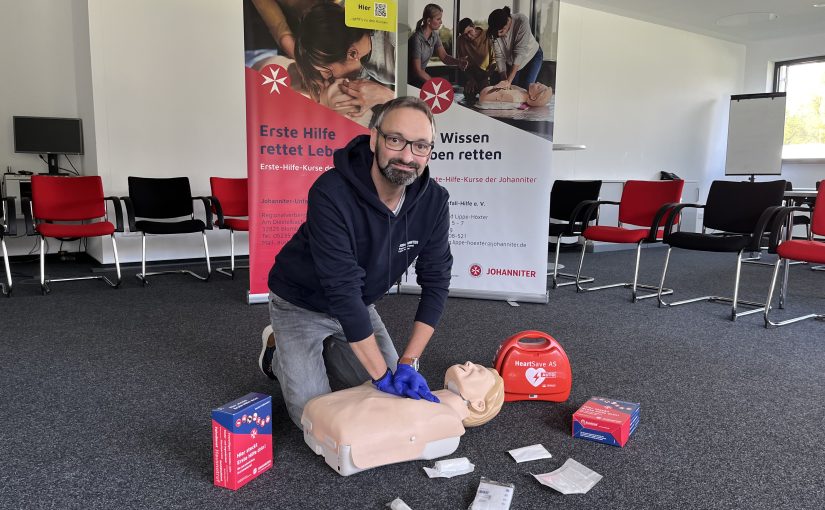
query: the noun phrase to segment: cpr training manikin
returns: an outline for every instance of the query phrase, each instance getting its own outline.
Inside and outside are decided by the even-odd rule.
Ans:
[[[553,89],[541,83],[536,82],[529,85],[528,90],[512,85],[508,88],[496,86],[489,86],[482,89],[479,94],[479,100],[475,107],[482,109],[515,109],[520,107],[524,104],[533,107],[547,106],[550,102],[553,94]]]
[[[326,463],[341,475],[346,476],[379,466],[407,461],[433,459],[451,454],[456,450],[466,427],[474,427],[488,422],[499,413],[504,401],[503,380],[495,370],[469,362],[462,365],[452,365],[445,374],[445,389],[434,391],[441,403],[405,398],[378,391],[371,383],[319,396],[307,403],[301,419],[305,441],[316,454],[324,456]]]

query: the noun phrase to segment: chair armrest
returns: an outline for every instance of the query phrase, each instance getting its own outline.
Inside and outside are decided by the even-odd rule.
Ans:
[[[1,200],[6,203],[5,212],[3,215],[6,235],[15,236],[17,231],[16,218],[16,210],[14,201],[16,197],[8,196]]]
[[[211,202],[212,207],[214,210],[217,217],[215,224],[220,228],[225,228],[225,219],[223,214],[222,207],[217,197],[211,196],[209,198]]]
[[[670,203],[672,204],[667,204],[656,214],[658,215],[664,209],[668,214],[664,226],[663,241],[666,242],[672,231],[674,225],[678,217],[685,208],[705,209],[705,204],[689,203]],[[655,235],[655,231],[651,233]]]
[[[213,218],[211,204],[211,197],[203,196],[198,196],[196,197],[192,197],[193,201],[200,200],[203,204],[205,209],[206,229],[210,231],[213,227]]]
[[[596,200],[585,200],[576,205],[572,211],[568,220],[568,226],[565,232],[571,235],[583,232],[587,224],[591,221],[596,218],[596,209],[592,207],[599,201]],[[575,227],[578,223],[582,226],[578,229]],[[590,216],[586,216],[587,211],[591,213]]]
[[[660,207],[654,216],[646,242],[656,242],[658,239],[658,232],[660,224],[664,228],[666,221],[665,216],[668,215],[667,220],[674,220],[671,224],[671,229],[680,215],[679,213],[668,214],[668,212],[682,205],[681,203],[666,203]],[[683,204],[687,206],[692,204]],[[680,212],[683,208],[679,208]],[[664,231],[663,233],[663,240],[664,238]]]
[[[120,199],[115,196],[111,196],[107,197],[104,197],[104,199],[112,202],[115,214],[116,224],[115,232],[124,232],[123,216],[121,208]]]
[[[29,236],[35,235],[34,222],[35,224],[32,214],[31,198],[27,197],[23,197],[21,200],[21,207],[24,217],[25,224],[26,228],[26,235]]]
[[[765,220],[770,222],[770,233],[768,249],[769,253],[775,254],[778,246],[785,239],[782,239],[783,227],[785,227],[789,215],[796,211],[804,211],[809,208],[802,206],[794,207],[772,207],[766,210],[758,222],[762,222],[766,215],[772,210],[772,214]],[[762,225],[762,232],[759,236],[760,239],[764,235],[765,225]]]
[[[772,230],[775,224],[772,221],[779,212],[786,208],[781,206],[772,206],[765,209],[756,224],[753,232],[751,235],[751,241],[748,249],[754,252],[761,251],[762,248],[761,243],[763,237],[768,229],[769,224]],[[782,230],[780,222],[778,230],[780,233]],[[787,208],[787,209],[796,209],[795,207]],[[773,236],[773,231],[770,232]]]
[[[579,213],[581,217],[590,218],[598,214],[599,209],[603,205],[620,205],[620,202],[615,201],[597,200],[595,201],[586,201],[583,203],[587,204],[583,209],[583,213]]]
[[[129,229],[130,232],[136,232],[134,209],[130,197],[124,196],[119,198],[126,210]]]

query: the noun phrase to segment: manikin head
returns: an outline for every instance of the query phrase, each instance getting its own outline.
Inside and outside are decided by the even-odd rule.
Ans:
[[[494,369],[468,362],[450,367],[445,374],[445,388],[459,395],[468,403],[469,417],[462,421],[466,427],[472,427],[482,425],[488,422],[500,412],[504,399],[503,379]]]
[[[407,186],[415,180],[427,164],[433,147],[435,128],[433,116],[428,106],[418,98],[410,96],[403,96],[385,103],[378,114],[370,133],[370,147],[374,154],[373,165],[387,182],[395,186]]]

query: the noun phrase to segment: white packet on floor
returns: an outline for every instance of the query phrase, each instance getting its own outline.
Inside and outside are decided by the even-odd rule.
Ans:
[[[540,483],[554,489],[563,494],[585,494],[597,483],[604,477],[571,458],[569,458],[561,467],[551,472],[537,475],[532,474]]]
[[[474,500],[467,510],[509,510],[514,491],[514,485],[495,481],[482,477]]]
[[[514,459],[518,463],[535,460],[552,458],[552,456],[546,448],[541,443],[528,446],[507,451]]]
[[[397,498],[386,505],[388,507],[392,510],[412,510],[404,501],[399,498]]]
[[[442,477],[445,478],[451,478],[455,476],[466,474],[474,471],[474,465],[466,458],[455,458],[436,461],[433,468],[422,467],[430,478]]]

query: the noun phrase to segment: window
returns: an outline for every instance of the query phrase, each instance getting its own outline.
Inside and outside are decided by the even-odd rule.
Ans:
[[[825,56],[821,56],[776,63],[774,73],[774,92],[787,92],[785,129],[782,159],[788,160],[820,162],[825,161]]]

